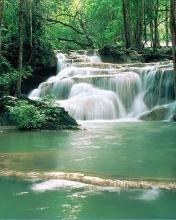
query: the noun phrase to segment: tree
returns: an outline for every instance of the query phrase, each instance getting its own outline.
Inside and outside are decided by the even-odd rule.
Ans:
[[[170,5],[171,11],[171,20],[170,18],[171,22],[171,31],[172,37],[173,53],[173,57],[174,69],[176,72],[176,0],[171,0],[171,7]]]
[[[154,34],[153,45],[153,49],[155,53],[157,49],[160,45],[159,34],[158,24],[159,10],[159,0],[155,0],[154,5],[154,19],[153,23],[154,25]]]
[[[166,21],[165,19],[165,24],[166,38],[165,36],[166,41],[166,45],[168,48],[169,44],[169,3],[168,5],[169,1],[167,0],[165,0],[165,11],[166,9],[165,13]]]
[[[143,45],[142,41],[144,26],[144,0],[136,0],[135,4],[136,12],[135,32],[134,35],[135,41],[135,45],[136,49],[142,49]]]
[[[25,0],[26,6],[26,21],[27,31],[29,38],[29,44],[30,50],[29,59],[29,63],[31,63],[32,55],[33,39],[32,35],[33,35],[32,19],[32,6],[31,8],[32,3],[30,2],[33,0]]]
[[[175,74],[175,98],[176,96],[176,0],[170,0],[170,9],[171,19],[170,17],[171,23],[171,28],[172,42],[172,46],[173,50],[172,48],[173,54],[173,62]]]
[[[4,0],[0,0],[0,54],[1,56],[2,42],[2,24],[3,18],[4,4]]]
[[[130,48],[131,46],[131,31],[130,16],[130,4],[129,0],[122,0],[122,8],[123,12],[124,26],[124,33],[125,41],[126,49]]]
[[[21,95],[21,85],[22,77],[23,61],[23,5],[24,1],[23,0],[19,0],[19,8],[18,23],[19,39],[18,57],[18,65],[19,75],[17,81],[16,91],[16,95],[17,97]]]

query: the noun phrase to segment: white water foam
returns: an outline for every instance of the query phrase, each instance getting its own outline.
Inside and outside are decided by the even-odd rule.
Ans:
[[[64,189],[62,188],[69,189],[67,188],[73,189],[84,188],[88,186],[87,184],[82,183],[73,181],[65,180],[59,180],[53,179],[51,180],[45,181],[40,183],[36,183],[32,185],[31,189],[33,190],[31,191],[38,192],[53,191],[57,189]]]
[[[79,182],[66,180],[61,180],[51,179],[53,180],[43,181],[45,182],[36,183],[32,185],[31,190],[38,193],[43,193],[47,191],[54,191],[62,189],[66,189],[66,190],[70,189],[70,190],[74,189],[85,190],[83,191],[74,193],[70,196],[72,197],[79,198],[77,197],[84,198],[88,196],[86,195],[94,195],[98,193],[98,194],[104,192],[118,192],[122,191],[118,188],[114,187],[109,187],[95,186]]]

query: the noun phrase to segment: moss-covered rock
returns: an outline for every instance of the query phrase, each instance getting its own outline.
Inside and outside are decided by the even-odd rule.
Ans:
[[[34,101],[29,99],[25,96],[21,96],[19,99],[9,96],[4,96],[4,97],[0,99],[0,126],[8,126],[15,125],[21,129],[27,130],[36,129],[58,130],[59,129],[78,129],[79,127],[75,119],[74,119],[66,112],[64,108],[52,105],[49,103],[42,101]],[[42,116],[40,121],[35,120],[37,121],[32,122],[33,118],[30,115],[30,111],[31,107],[34,111],[33,112],[38,114]],[[21,117],[21,123],[22,121],[25,116],[24,120],[26,119],[26,127],[24,122],[20,126],[20,118],[18,121],[18,117]],[[19,115],[17,111],[15,114],[14,114],[12,113],[19,110]],[[26,118],[27,116],[31,117],[31,120],[29,119]],[[20,103],[23,108],[20,109]],[[41,123],[38,126],[37,123]]]
[[[127,49],[120,48],[113,46],[106,46],[98,51],[101,57],[104,62],[122,63],[140,62],[142,62],[144,61],[142,56],[135,50],[134,49],[130,49],[126,50]]]
[[[146,48],[140,51],[137,51],[135,48],[125,49],[122,47],[115,46],[111,45],[107,45],[105,46],[99,50],[99,53],[101,57],[104,62],[122,63],[137,62],[158,62],[172,59],[172,49],[170,48],[162,48],[155,51],[154,52],[152,48]]]

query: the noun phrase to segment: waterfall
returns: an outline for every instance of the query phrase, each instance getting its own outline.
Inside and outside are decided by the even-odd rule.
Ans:
[[[50,77],[47,81],[40,84],[38,88],[32,91],[29,95],[29,99],[38,99],[50,94],[55,98],[55,102],[66,109],[73,118],[80,120],[112,120],[126,118],[135,118],[145,112],[150,110],[156,106],[170,103],[174,101],[174,75],[172,63],[168,61],[160,63],[151,63],[147,64],[143,63],[125,64],[119,64],[103,63],[98,55],[94,51],[91,55],[84,51],[72,51],[67,54],[57,52],[58,66],[58,72],[56,76]],[[173,115],[173,109],[169,110]]]

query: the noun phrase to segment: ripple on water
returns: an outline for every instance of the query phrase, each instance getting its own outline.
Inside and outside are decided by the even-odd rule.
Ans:
[[[142,190],[142,192],[134,199],[148,201],[152,201],[158,199],[160,196],[162,192],[159,188],[155,188],[147,190]]]
[[[90,146],[82,146],[72,147],[75,149],[99,149],[104,147],[100,146],[92,145]]]
[[[73,161],[77,161],[76,162],[82,161],[94,159],[96,159],[96,157],[85,157],[83,158],[78,158]]]
[[[13,195],[18,196],[22,196],[29,193],[30,192],[25,191],[23,192],[16,193]]]

